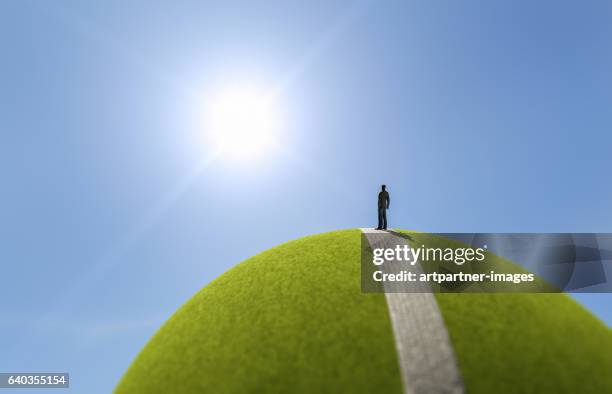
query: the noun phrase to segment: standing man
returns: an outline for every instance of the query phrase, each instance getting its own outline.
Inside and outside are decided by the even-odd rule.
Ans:
[[[386,190],[386,185],[382,185],[382,189],[378,196],[378,225],[377,230],[387,230],[387,223],[386,210],[389,209],[390,203],[390,199],[389,194]]]

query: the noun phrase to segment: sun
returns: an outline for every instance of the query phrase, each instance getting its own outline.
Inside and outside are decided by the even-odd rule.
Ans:
[[[215,149],[223,156],[237,160],[247,160],[261,157],[278,146],[279,116],[272,99],[266,93],[251,89],[227,91],[210,101],[206,115],[210,140]]]

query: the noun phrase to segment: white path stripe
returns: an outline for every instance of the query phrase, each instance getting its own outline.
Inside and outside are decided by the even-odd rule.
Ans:
[[[384,283],[386,298],[393,329],[405,394],[456,393],[464,393],[464,387],[448,334],[435,297],[426,283],[411,284],[402,282]],[[405,245],[407,240],[398,233],[368,229],[362,229],[372,248],[393,248],[397,245]],[[396,264],[382,264],[382,268],[385,273],[395,273],[401,270]],[[420,263],[413,266],[420,270]],[[421,273],[413,269],[416,274]]]

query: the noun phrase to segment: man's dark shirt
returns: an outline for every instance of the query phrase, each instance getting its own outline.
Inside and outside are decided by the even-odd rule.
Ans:
[[[390,204],[389,192],[385,191],[381,191],[378,196],[378,208],[388,209]]]

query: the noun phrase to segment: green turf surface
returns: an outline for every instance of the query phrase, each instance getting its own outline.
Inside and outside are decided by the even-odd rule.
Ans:
[[[360,230],[347,230],[307,237],[281,245],[247,260],[232,269],[205,287],[173,315],[141,352],[116,389],[116,393],[243,393],[247,392],[284,393],[350,392],[361,393],[401,393],[401,384],[390,323],[383,294],[362,295],[360,291]]]
[[[401,384],[392,334],[384,294],[362,294],[360,290],[360,230],[347,230],[310,236],[281,245],[244,261],[202,289],[169,319],[138,356],[117,387],[116,393],[269,393],[306,392],[401,393]],[[436,296],[450,335],[468,393],[612,393],[612,331],[565,294],[445,294]],[[486,263],[499,269],[514,272],[521,269],[504,260],[490,255]],[[410,233],[414,242],[427,241],[430,246],[441,240],[423,233]]]
[[[479,289],[475,286],[464,293],[437,293],[436,297],[452,341],[466,387],[470,393],[612,393],[612,330],[565,294],[473,294]],[[430,234],[402,231],[410,235],[414,246],[424,244],[429,247],[462,247],[461,243]],[[486,262],[480,267],[483,273],[493,268],[496,272],[517,273],[525,270],[503,258],[487,253]],[[538,279],[535,285],[524,286],[521,290],[556,291],[552,287]],[[489,291],[509,292],[523,285],[496,285],[494,289],[489,285],[481,286]],[[423,264],[424,270],[439,269],[434,262],[433,267]],[[465,264],[459,268],[465,270],[470,268]]]
[[[565,294],[468,294],[436,294],[437,299],[454,347],[464,381],[469,393],[612,393],[612,331]]]

